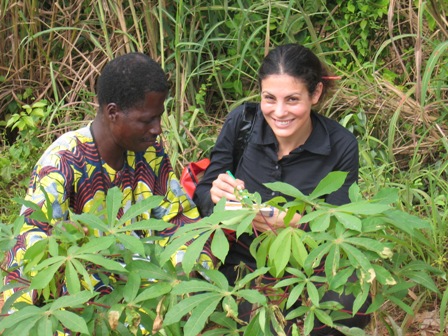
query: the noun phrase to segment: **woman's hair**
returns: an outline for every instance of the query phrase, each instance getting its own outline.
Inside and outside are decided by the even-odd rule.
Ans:
[[[310,95],[312,95],[316,89],[317,84],[322,81],[323,85],[323,91],[321,96],[321,100],[327,91],[332,86],[332,82],[328,78],[328,71],[317,56],[309,49],[299,44],[288,44],[284,45],[281,45],[270,51],[264,59],[258,73],[259,79],[258,77],[260,88],[262,80],[271,75],[278,75],[285,74],[295,78],[303,82],[306,86]]]
[[[159,64],[148,56],[142,53],[128,53],[112,60],[103,68],[102,72],[97,81],[96,88],[96,93],[100,107],[112,103],[117,104],[120,109],[125,110],[129,108],[137,106],[144,101],[145,95],[149,92],[165,92],[169,90],[169,85],[167,77],[165,73]]]

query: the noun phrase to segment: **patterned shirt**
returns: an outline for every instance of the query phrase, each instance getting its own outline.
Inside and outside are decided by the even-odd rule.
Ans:
[[[21,212],[25,219],[25,223],[15,246],[6,256],[6,263],[9,268],[21,265],[25,251],[37,241],[49,235],[53,224],[58,221],[69,219],[69,211],[78,214],[98,211],[105,207],[107,190],[115,186],[123,192],[122,207],[117,215],[119,219],[133,203],[155,195],[165,196],[159,206],[139,216],[141,220],[156,218],[175,224],[173,228],[157,232],[158,236],[164,237],[159,243],[164,245],[175,230],[182,225],[197,221],[199,216],[196,206],[185,192],[174,173],[168,157],[160,143],[151,146],[144,152],[127,152],[123,168],[117,172],[101,159],[91,133],[89,126],[66,133],[49,146],[35,166],[31,178],[27,194],[25,199],[39,205],[43,211],[47,211],[46,200],[41,188],[45,190],[52,205],[53,220],[50,224],[29,218],[34,210],[23,205]],[[199,261],[206,267],[211,267],[211,257],[204,251]],[[7,282],[22,276],[20,267],[5,278]],[[185,252],[181,249],[172,259],[173,263],[180,263]],[[102,283],[97,278],[95,290],[102,291]],[[148,232],[138,232],[140,236],[150,236],[154,233]],[[22,298],[31,303],[30,296]]]

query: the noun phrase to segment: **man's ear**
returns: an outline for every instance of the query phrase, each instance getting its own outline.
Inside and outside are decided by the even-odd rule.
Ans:
[[[113,122],[117,120],[120,110],[116,103],[109,103],[106,107],[105,111],[108,119]]]

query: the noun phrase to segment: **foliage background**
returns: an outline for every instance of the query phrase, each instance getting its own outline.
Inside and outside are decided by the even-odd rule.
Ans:
[[[282,43],[297,42],[304,44],[320,55],[334,74],[341,76],[334,94],[321,108],[321,113],[338,120],[358,136],[361,154],[360,188],[367,197],[389,186],[400,189],[400,203],[403,209],[429,220],[433,228],[432,250],[423,250],[417,245],[409,243],[409,255],[422,258],[443,271],[448,270],[448,188],[447,175],[448,159],[447,54],[448,44],[447,3],[443,0],[420,1],[406,0],[353,0],[227,1],[223,0],[195,1],[191,0],[161,1],[106,0],[44,1],[29,0],[17,1],[0,0],[0,221],[10,224],[18,214],[18,205],[10,201],[13,196],[23,196],[31,169],[43,149],[61,133],[81,126],[94,117],[96,105],[94,94],[95,80],[103,65],[114,56],[133,51],[143,51],[159,61],[170,76],[172,88],[164,119],[165,131],[163,136],[175,169],[179,172],[185,163],[208,155],[228,111],[243,101],[258,99],[256,73],[263,56],[272,47]],[[418,302],[440,305],[423,292]],[[446,281],[439,281],[440,291],[446,292]]]

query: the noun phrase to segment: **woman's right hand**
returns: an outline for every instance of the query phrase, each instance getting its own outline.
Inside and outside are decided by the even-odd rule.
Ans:
[[[217,179],[213,181],[212,186],[210,190],[211,199],[215,204],[219,202],[223,197],[228,200],[237,201],[237,199],[234,192],[236,188],[240,190],[244,190],[244,182],[241,180],[233,178],[227,174],[223,173],[218,175]]]

